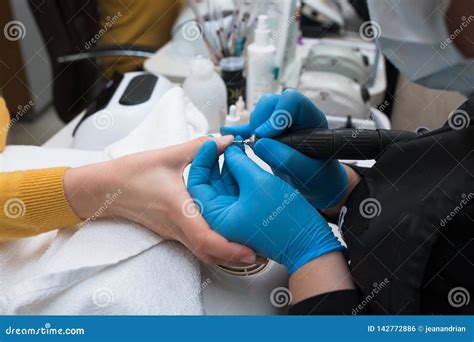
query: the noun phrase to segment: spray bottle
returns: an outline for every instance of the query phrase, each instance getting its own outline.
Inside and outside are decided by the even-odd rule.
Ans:
[[[267,15],[259,15],[255,32],[255,39],[253,43],[248,46],[248,58],[247,89],[247,95],[246,97],[248,109],[251,112],[257,102],[263,94],[274,92],[276,84],[275,77],[275,54],[276,50],[274,45],[270,44],[270,31],[267,26]]]

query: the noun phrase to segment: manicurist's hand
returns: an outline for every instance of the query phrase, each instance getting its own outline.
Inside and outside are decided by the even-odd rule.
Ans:
[[[200,214],[186,188],[183,178],[183,170],[190,163],[201,146],[208,138],[200,138],[186,143],[148,152],[134,154],[111,161],[68,170],[65,175],[65,194],[75,213],[83,219],[102,217],[120,217],[137,222],[159,234],[163,238],[180,241],[204,262],[215,264],[253,264],[256,259],[255,253],[250,249],[228,240],[212,230]],[[233,137],[215,139],[214,145],[220,152],[233,141]],[[99,208],[103,208],[108,199],[107,209],[99,212]]]
[[[272,168],[273,172],[299,190],[315,208],[323,209],[336,207],[347,194],[346,190],[350,184],[347,176],[348,172],[350,181],[355,176],[355,172],[351,169],[342,165],[336,160],[319,160],[310,158],[290,147],[277,141],[270,139],[292,129],[323,128],[329,127],[324,114],[306,97],[295,90],[287,89],[280,95],[274,94],[262,96],[251,115],[249,124],[232,127],[223,127],[220,133],[238,135],[247,138],[254,133],[259,139],[253,148],[255,153]]]
[[[219,149],[215,141],[208,141],[201,147],[192,164],[188,180],[188,190],[201,209],[204,217],[212,228],[230,241],[249,246],[260,255],[268,257],[286,266],[291,274],[310,261],[331,252],[344,250],[344,248],[334,235],[326,222],[298,191],[278,177],[272,175],[259,167],[237,146],[229,146],[225,152],[225,164],[220,172],[218,163]]]

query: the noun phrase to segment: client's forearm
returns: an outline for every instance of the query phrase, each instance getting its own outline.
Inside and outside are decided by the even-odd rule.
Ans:
[[[107,202],[107,185],[112,175],[109,164],[111,162],[103,162],[75,168],[68,169],[64,176],[64,189],[66,197],[71,207],[78,217],[84,220],[93,217],[97,218],[106,216],[110,214],[110,210],[98,210],[104,207],[105,200]]]
[[[289,288],[292,294],[293,304],[300,302],[308,298],[316,296],[325,293],[342,290],[355,289],[350,273],[349,268],[345,259],[341,252],[333,252],[321,256],[304,265],[294,273],[292,275],[289,280]]]
[[[346,190],[344,196],[340,202],[334,207],[328,209],[324,209],[323,212],[327,215],[331,217],[336,217],[339,213],[341,209],[344,205],[347,199],[350,195],[354,188],[356,187],[360,180],[360,176],[350,167],[344,164],[343,163],[343,167],[345,168],[347,176],[347,181]]]

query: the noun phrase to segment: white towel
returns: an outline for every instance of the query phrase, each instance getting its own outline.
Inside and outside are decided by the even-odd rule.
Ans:
[[[160,237],[141,226],[126,221],[98,220],[84,226],[50,232],[34,237],[11,242],[0,245],[0,306],[2,314],[114,314],[118,315],[137,314],[202,314],[199,262],[181,244],[169,241],[163,242]],[[174,88],[168,92],[156,106],[144,122],[127,137],[109,147],[107,153],[61,149],[51,149],[28,146],[9,146],[0,157],[0,172],[59,166],[78,166],[121,156],[126,154],[163,147],[188,140],[207,133],[207,124],[202,114],[186,100],[180,88]]]

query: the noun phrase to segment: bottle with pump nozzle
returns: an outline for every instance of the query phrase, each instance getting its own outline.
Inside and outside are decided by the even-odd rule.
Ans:
[[[246,100],[249,111],[253,109],[259,99],[263,94],[274,92],[275,84],[275,54],[276,50],[274,45],[270,44],[270,31],[267,26],[267,15],[259,15],[255,32],[255,39],[253,43],[248,46],[248,55],[247,92]]]

